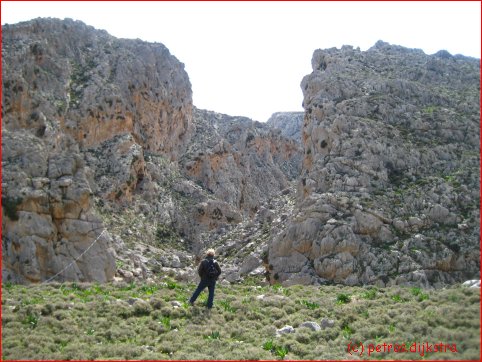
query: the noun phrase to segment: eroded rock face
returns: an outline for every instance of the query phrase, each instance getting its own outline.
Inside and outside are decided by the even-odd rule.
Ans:
[[[380,42],[366,52],[346,46],[341,49],[316,50],[312,60],[313,72],[300,83],[304,94],[305,119],[302,134],[304,149],[303,167],[298,189],[298,209],[290,225],[273,239],[269,251],[272,280],[316,282],[333,282],[349,284],[404,284],[437,285],[465,280],[476,275],[479,270],[479,118],[479,60],[439,52],[433,55]]]
[[[55,280],[110,281],[114,274],[126,280],[149,277],[154,273],[173,273],[187,279],[192,278],[192,263],[202,249],[242,222],[244,226],[272,196],[279,194],[299,174],[302,154],[300,145],[282,136],[280,131],[242,117],[233,117],[195,109],[194,120],[190,83],[183,66],[163,45],[115,38],[106,33],[72,20],[39,19],[29,22],[3,27],[3,91],[2,95],[3,195],[3,277],[14,282],[43,282],[68,266]],[[254,261],[245,265],[244,273],[259,265],[259,249]],[[106,229],[93,246],[89,245]],[[240,274],[232,265],[233,275]]]
[[[270,126],[281,130],[283,136],[292,139],[301,144],[301,132],[303,127],[304,113],[302,112],[276,112],[268,119],[266,123]]]
[[[2,157],[2,246],[4,282],[41,282],[61,272],[56,280],[107,281],[116,276],[127,281],[169,274],[184,280],[195,280],[196,261],[206,247],[214,247],[226,272],[224,278],[232,282],[266,272],[271,280],[288,284],[313,283],[441,285],[474,278],[479,269],[479,61],[441,52],[432,56],[380,42],[366,53],[349,47],[314,52],[312,73],[302,81],[305,113],[274,113],[269,125],[193,108],[189,80],[183,66],[163,45],[118,39],[73,20],[40,19],[3,28]]]
[[[143,148],[155,152],[169,154],[172,159],[177,159],[184,149],[191,132],[192,95],[190,82],[183,66],[164,45],[148,43],[138,40],[117,39],[106,33],[74,20],[37,19],[30,22],[2,27],[4,52],[2,56],[5,94],[2,100],[5,107],[2,119],[3,129],[13,130],[24,128],[30,128],[41,134],[45,128],[52,127],[72,136],[81,148],[94,147],[116,135],[130,133]]]
[[[58,134],[55,141],[49,144],[28,130],[21,129],[15,131],[3,130],[2,135],[2,245],[3,249],[2,272],[4,280],[15,282],[38,282],[49,278],[66,268],[56,280],[92,280],[103,282],[112,279],[115,272],[115,261],[109,233],[105,231],[101,236],[104,226],[92,208],[92,192],[87,180],[85,163],[77,145],[69,136]],[[85,255],[77,259],[89,248]],[[76,260],[70,268],[66,267]]]
[[[294,179],[299,175],[302,155],[300,146],[295,142],[281,135],[279,130],[274,130],[261,123],[253,121],[244,117],[233,117],[213,112],[196,109],[194,113],[195,134],[192,142],[183,159],[183,164],[186,175],[200,184],[218,198],[244,211],[251,216],[255,214],[262,202],[266,201],[287,187],[288,180]]]
[[[47,279],[71,265],[55,279],[106,282],[112,279],[116,270],[114,246],[108,230],[101,234],[105,226],[95,210],[94,195],[108,202],[132,201],[134,191],[147,183],[149,166],[144,157],[144,152],[154,152],[172,160],[178,159],[191,135],[192,100],[190,82],[182,64],[161,44],[151,44],[136,40],[121,40],[73,20],[38,19],[31,22],[2,26],[2,51],[2,215],[3,279],[15,282],[39,282]]]

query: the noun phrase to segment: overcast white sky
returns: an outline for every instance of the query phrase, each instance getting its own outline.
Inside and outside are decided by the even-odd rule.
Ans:
[[[1,22],[10,24],[39,17],[73,18],[99,29],[105,29],[113,36],[125,38],[138,38],[146,41],[163,43],[185,65],[192,84],[194,104],[198,107],[232,115],[242,115],[265,122],[272,113],[280,111],[302,111],[302,93],[299,85],[303,76],[311,72],[311,57],[314,50],[320,48],[340,47],[346,44],[366,50],[380,40],[407,47],[423,49],[428,55],[444,49],[453,54],[460,54],[480,58],[481,44],[481,1],[427,2],[258,2],[120,2],[95,2],[1,1]]]

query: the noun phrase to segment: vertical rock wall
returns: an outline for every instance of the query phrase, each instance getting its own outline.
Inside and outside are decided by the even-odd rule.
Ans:
[[[2,217],[3,279],[16,282],[38,282],[49,278],[77,259],[104,230],[104,225],[94,211],[93,198],[94,191],[107,200],[130,199],[132,192],[145,174],[144,150],[165,155],[175,161],[182,153],[191,135],[192,99],[190,82],[182,64],[161,44],[151,44],[136,40],[121,40],[73,20],[38,19],[31,22],[2,26]],[[111,237],[106,231],[84,255],[55,280],[106,281],[112,279],[116,269]]]
[[[479,140],[480,60],[451,55],[443,51],[429,56],[422,52],[379,42],[366,53],[345,45],[342,49],[316,50],[312,60],[313,72],[302,80],[305,113],[302,137],[304,157],[298,192],[298,210],[289,226],[275,237],[270,246],[271,279],[294,283],[395,284],[437,285],[475,277],[479,270]]]

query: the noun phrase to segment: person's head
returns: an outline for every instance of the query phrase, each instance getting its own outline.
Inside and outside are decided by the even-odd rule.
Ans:
[[[206,256],[210,257],[214,257],[215,255],[215,250],[211,248],[206,251]]]

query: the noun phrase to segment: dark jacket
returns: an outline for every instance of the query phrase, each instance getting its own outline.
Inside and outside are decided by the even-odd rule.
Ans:
[[[204,280],[209,279],[207,275],[208,267],[209,260],[214,260],[214,265],[218,272],[218,276],[214,279],[217,279],[221,273],[221,269],[218,263],[214,259],[214,257],[210,256],[209,256],[202,260],[198,268],[198,273],[200,277]]]

